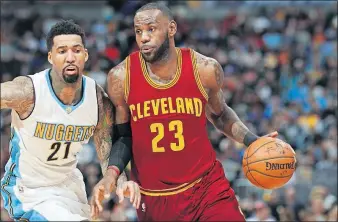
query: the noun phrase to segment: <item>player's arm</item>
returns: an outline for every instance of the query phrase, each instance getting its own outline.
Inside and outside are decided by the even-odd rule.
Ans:
[[[108,95],[114,105],[115,109],[116,109],[115,116],[116,133],[118,137],[112,148],[112,151],[109,158],[108,169],[114,169],[118,172],[121,172],[127,165],[131,159],[132,155],[132,133],[130,123],[130,111],[125,99],[125,81],[127,72],[126,61],[126,59],[115,67],[110,70],[108,74],[107,83],[107,89]],[[130,197],[130,202],[133,203],[134,207],[139,208],[141,197],[140,190],[138,184],[132,181],[128,181],[127,183],[118,183],[117,191],[116,191],[121,203],[123,200],[124,196]]]
[[[114,136],[116,133],[114,129],[114,107],[109,98],[101,86],[97,85],[97,89],[98,109],[99,112],[98,117],[99,119],[93,137],[97,154],[101,167],[103,175],[110,172],[114,174],[116,172],[107,170],[109,158],[114,140]],[[121,175],[121,179],[126,179],[124,171]]]
[[[116,170],[118,173],[123,171],[131,159],[132,153],[132,135],[130,123],[130,115],[129,108],[125,100],[125,88],[124,83],[126,76],[126,64],[125,60],[110,70],[108,74],[107,81],[107,89],[108,95],[110,99],[114,105],[116,110],[115,115],[116,128],[118,137],[116,141],[113,146],[112,152],[109,159],[108,167]]]
[[[119,187],[125,182],[127,182],[127,177],[124,171],[119,175],[117,174],[115,170],[107,169],[108,167],[109,158],[112,152],[111,150],[115,141],[116,136],[113,136],[118,132],[113,132],[115,131],[113,126],[114,122],[114,107],[110,100],[108,96],[102,88],[101,86],[97,85],[97,94],[99,110],[99,120],[93,136],[97,154],[98,159],[99,159],[102,171],[102,174],[112,178],[112,184],[116,183],[116,179],[118,176],[117,183]]]
[[[200,74],[200,78],[204,87],[208,94],[208,103],[206,109],[206,115],[209,120],[216,128],[222,132],[227,136],[240,143],[244,144],[248,146],[259,137],[251,132],[243,123],[239,118],[235,112],[225,103],[224,95],[222,89],[223,82],[224,78],[224,73],[222,68],[218,62],[215,59],[204,56],[196,52],[198,68]]]
[[[20,76],[11,81],[1,83],[0,90],[1,88],[1,109],[3,109],[7,108],[16,110],[21,117],[27,113],[31,111],[34,105],[34,87],[32,81],[29,77],[24,76]]]
[[[93,197],[91,201],[91,206],[92,218],[96,218],[103,209],[102,202],[103,199],[108,197],[115,184],[116,179],[125,168],[131,158],[131,131],[129,122],[129,118],[124,117],[128,112],[128,107],[126,103],[121,101],[119,95],[121,94],[124,100],[124,79],[123,74],[125,73],[124,62],[115,67],[109,72],[107,82],[108,93],[109,97],[105,96],[105,101],[109,101],[111,105],[111,110],[115,109],[115,116],[112,115],[112,111],[108,112],[110,117],[103,123],[111,125],[110,130],[105,132],[106,138],[105,144],[111,144],[110,148],[102,149],[106,151],[100,154],[105,163],[101,166],[106,168],[106,172],[103,179],[94,187],[93,193]],[[139,188],[137,184],[131,181],[121,183],[120,180],[123,178],[119,177],[116,193],[119,197],[121,203],[125,196],[130,196],[130,201],[137,209],[139,206],[141,197]],[[116,139],[113,143],[111,137],[107,137],[108,134],[112,135],[112,130],[115,129],[114,134]],[[113,119],[115,124],[114,128],[112,127]],[[103,112],[107,112],[107,108],[105,108]],[[96,137],[102,139],[102,135]],[[121,176],[126,178],[124,174]],[[112,105],[111,101],[113,102],[114,106]]]

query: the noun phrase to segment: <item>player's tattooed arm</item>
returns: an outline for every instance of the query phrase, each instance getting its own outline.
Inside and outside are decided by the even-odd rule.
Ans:
[[[108,93],[109,97],[115,106],[116,108],[116,124],[121,124],[126,123],[130,121],[130,115],[129,108],[125,100],[125,81],[124,83],[126,76],[126,60],[125,60],[110,70],[108,74],[108,80],[107,78],[108,86]]]
[[[112,140],[113,133],[114,127],[113,129],[114,118],[113,120],[114,113],[114,109],[113,105],[105,92],[101,86],[97,85],[98,110],[99,114],[98,115],[99,120],[93,136],[94,141],[98,159],[99,159],[103,175],[107,168],[108,164],[108,160],[113,141]]]
[[[115,188],[116,194],[119,198],[120,202],[130,193],[131,194],[130,200],[135,206],[139,207],[140,197],[141,195],[138,187],[132,181],[128,181],[124,171],[124,167],[118,172],[114,169],[115,165],[111,165],[111,159],[120,159],[120,142],[117,138],[119,133],[115,124],[116,108],[112,103],[107,94],[103,93],[103,89],[100,89],[101,93],[98,93],[99,113],[99,122],[96,132],[95,130],[94,140],[96,144],[97,154],[100,161],[103,173],[103,178],[94,186],[92,193],[92,197],[90,201],[92,218],[95,219],[103,209],[103,199],[108,199]],[[112,86],[108,81],[108,88]]]
[[[1,83],[1,88],[0,86],[1,91],[0,96],[1,94],[1,109],[9,108],[17,111],[21,118],[28,116],[33,109],[34,105],[34,87],[32,81],[29,77],[25,76],[20,76],[11,81]]]
[[[132,135],[130,121],[130,114],[129,107],[127,103],[125,94],[127,90],[125,88],[126,75],[128,74],[127,61],[129,58],[128,56],[126,59],[115,67],[111,69],[108,75],[107,81],[108,95],[111,100],[116,108],[116,112],[115,117],[117,133],[119,137],[113,147],[112,152],[116,152],[111,154],[109,165],[111,168],[111,166],[118,169],[118,171],[122,171],[127,165],[131,159],[132,153]]]
[[[97,85],[97,94],[99,110],[99,121],[93,136],[97,154],[101,167],[103,175],[104,175],[106,171],[108,166],[109,158],[113,142],[114,142],[114,134],[116,133],[113,126],[114,122],[114,107],[108,96],[102,88],[101,86]],[[118,184],[128,181],[125,172],[123,171],[120,175],[117,182]]]
[[[202,84],[206,90],[208,94],[208,103],[206,109],[206,115],[209,120],[215,127],[226,135],[234,140],[247,146],[251,143],[259,137],[254,135],[243,123],[239,118],[237,114],[227,105],[225,101],[224,96],[222,89],[224,78],[224,74],[223,70],[221,66],[215,59],[204,56],[196,52],[197,59],[197,63],[199,71]]]

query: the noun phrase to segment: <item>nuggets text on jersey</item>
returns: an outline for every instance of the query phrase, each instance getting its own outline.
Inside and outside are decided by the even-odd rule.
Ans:
[[[34,136],[35,137],[42,139],[60,141],[81,142],[89,139],[92,135],[95,129],[95,125],[89,126],[77,126],[73,125],[55,124],[41,122],[37,122],[35,129]]]

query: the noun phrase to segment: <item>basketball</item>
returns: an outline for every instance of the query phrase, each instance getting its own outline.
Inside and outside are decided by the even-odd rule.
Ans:
[[[295,170],[296,160],[296,155],[292,147],[288,144],[279,139],[275,138],[267,137],[261,137],[250,145],[245,151],[242,162],[242,168],[245,176],[251,183],[257,187],[265,189],[273,189],[280,188],[289,181],[293,174]]]

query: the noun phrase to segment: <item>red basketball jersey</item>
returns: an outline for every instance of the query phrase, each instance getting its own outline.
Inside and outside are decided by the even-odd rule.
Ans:
[[[165,85],[156,84],[150,77],[146,67],[146,63],[139,52],[132,53],[127,59],[126,100],[131,112],[131,124],[133,135],[133,158],[131,162],[132,172],[132,176],[135,181],[139,183],[142,188],[151,190],[168,189],[173,188],[193,181],[204,175],[212,166],[216,157],[208,137],[206,126],[205,106],[207,102],[207,95],[203,88],[196,69],[196,61],[193,50],[177,48],[178,62],[178,67],[174,79]]]

